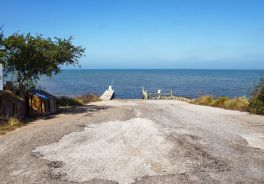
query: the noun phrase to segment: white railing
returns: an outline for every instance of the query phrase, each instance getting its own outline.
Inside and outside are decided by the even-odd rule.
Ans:
[[[173,95],[172,89],[171,91],[165,91],[159,90],[156,92],[148,92],[143,86],[142,88],[142,98],[145,99],[151,99],[155,98],[156,99],[160,99],[162,97],[167,96],[172,97]]]

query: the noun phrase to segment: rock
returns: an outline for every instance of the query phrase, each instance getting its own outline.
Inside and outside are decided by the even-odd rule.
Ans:
[[[179,96],[163,96],[159,97],[155,96],[149,99],[154,100],[177,100],[186,102],[190,102],[192,99],[187,97]]]

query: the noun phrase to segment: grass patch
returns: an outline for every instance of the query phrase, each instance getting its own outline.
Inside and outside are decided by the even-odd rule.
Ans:
[[[248,111],[249,107],[249,100],[245,97],[231,98],[225,97],[215,98],[211,96],[202,96],[192,101],[191,103],[199,105],[204,105],[209,106],[222,108],[226,109],[244,111]]]
[[[14,130],[19,127],[23,126],[23,122],[19,120],[14,118],[11,118],[6,121],[4,121],[0,122],[0,135],[2,135],[6,133]]]
[[[99,96],[92,94],[85,94],[87,95],[83,95],[75,97],[70,97],[62,96],[64,97],[59,97],[57,101],[57,105],[60,107],[77,106],[82,106],[88,103],[99,101]]]

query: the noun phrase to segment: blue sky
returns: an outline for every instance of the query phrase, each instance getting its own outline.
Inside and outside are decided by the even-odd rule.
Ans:
[[[86,57],[81,60],[82,68],[165,68],[220,69],[264,69],[264,0],[258,0],[70,0],[1,0],[1,9],[0,24],[4,25],[5,35],[18,31],[22,33],[41,33],[46,37],[66,37],[73,36],[75,44],[81,45],[86,48]]]

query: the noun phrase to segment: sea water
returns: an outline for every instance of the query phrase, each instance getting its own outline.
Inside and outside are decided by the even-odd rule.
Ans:
[[[40,88],[44,89],[53,94],[56,95],[76,96],[89,93],[95,93],[100,95],[107,89],[109,84],[113,83],[113,87],[116,92],[115,98],[141,98],[141,91],[142,87],[151,92],[155,92],[159,89],[163,92],[172,90],[174,95],[193,97],[197,97],[202,95],[223,96],[233,97],[242,96],[250,96],[255,84],[257,83],[264,72],[263,70],[112,70],[83,70],[65,70],[52,78],[42,77],[38,85]]]

